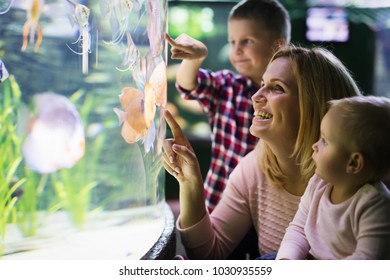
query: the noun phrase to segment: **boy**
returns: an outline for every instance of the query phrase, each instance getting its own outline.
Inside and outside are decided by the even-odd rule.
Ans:
[[[235,5],[230,12],[228,20],[228,39],[231,46],[229,58],[237,73],[229,70],[213,71],[199,68],[209,52],[203,43],[183,34],[174,40],[167,35],[166,39],[171,46],[172,59],[182,59],[176,78],[176,87],[185,99],[198,100],[203,110],[208,117],[212,133],[211,163],[205,181],[206,204],[210,213],[219,201],[230,174],[241,158],[253,149],[257,139],[248,132],[253,116],[253,109],[251,97],[259,88],[263,74],[270,59],[275,51],[281,46],[289,44],[291,28],[289,14],[277,0],[244,0]]]
[[[312,177],[302,198],[297,212],[293,220],[287,229],[276,258],[279,259],[390,259],[390,220],[388,216],[390,212],[390,192],[381,181],[390,168],[390,99],[382,97],[368,96],[360,96],[331,101],[331,107],[324,117],[321,124],[321,137],[313,146],[313,158],[316,164],[316,174]]]

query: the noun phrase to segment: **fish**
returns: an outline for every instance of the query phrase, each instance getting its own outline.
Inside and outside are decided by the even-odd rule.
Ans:
[[[135,6],[131,0],[106,0],[101,6],[102,13],[106,14],[106,15],[110,16],[110,22],[111,28],[117,33],[114,35],[112,40],[108,42],[104,41],[107,44],[111,44],[115,45],[122,41],[128,27],[129,19],[134,6]]]
[[[79,113],[73,103],[66,97],[56,93],[48,92],[33,95],[33,104],[34,112],[29,111],[28,124],[25,138],[22,144],[22,153],[25,164],[31,170],[41,174],[48,174],[64,168],[71,168],[84,156],[85,150],[85,140],[83,123]]]
[[[26,51],[28,44],[34,44],[35,40],[34,52],[38,52],[43,39],[42,29],[39,22],[42,12],[43,7],[45,4],[45,0],[32,0],[31,5],[27,11],[27,19],[23,26],[23,40],[22,44],[21,51]],[[27,40],[29,36],[30,40]]]
[[[156,125],[154,121],[151,126],[148,128],[146,133],[144,137],[143,136],[143,141],[145,153],[149,153],[152,148],[154,147],[154,143],[157,133]]]
[[[150,77],[149,82],[151,84],[156,95],[156,105],[162,107],[166,107],[167,101],[167,80],[166,65],[164,61],[165,60],[161,60],[154,69]]]
[[[9,76],[9,74],[5,66],[4,62],[0,59],[0,83],[3,83]]]
[[[162,21],[161,12],[161,5],[160,0],[148,0],[147,5],[147,10],[148,18],[154,20],[148,20],[147,29],[147,33],[149,40],[150,49],[153,57],[154,57],[161,53],[163,48],[163,44],[162,43],[163,39],[162,26],[161,19]]]
[[[11,0],[8,6],[5,10],[1,11],[0,10],[0,15],[7,13],[10,9],[14,1],[15,0]]]
[[[119,99],[122,109],[112,108],[118,117],[120,126],[122,125],[121,135],[128,144],[134,143],[143,138],[147,133],[148,129],[152,126],[156,111],[155,96],[152,86],[148,83],[146,83],[143,92],[137,88],[129,87],[123,88],[121,94],[119,95]]]
[[[122,53],[124,53],[124,56],[122,65],[126,66],[126,68],[125,69],[121,69],[117,67],[115,68],[119,71],[129,71],[133,70],[136,63],[140,56],[140,53],[138,49],[134,43],[131,36],[129,32],[126,32],[127,42],[127,46]]]
[[[70,50],[74,53],[82,56],[82,74],[88,74],[88,54],[91,53],[91,38],[89,22],[90,9],[86,6],[82,4],[77,3],[71,0],[65,0],[72,5],[74,9],[74,14],[71,16],[72,28],[75,24],[77,27],[79,32],[79,36],[73,44],[80,44],[81,48],[81,52],[77,52],[67,45]]]

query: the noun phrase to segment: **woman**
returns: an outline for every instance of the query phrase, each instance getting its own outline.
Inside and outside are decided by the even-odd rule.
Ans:
[[[261,87],[252,98],[255,113],[250,130],[253,135],[261,139],[254,150],[242,159],[231,175],[221,201],[210,216],[207,212],[204,201],[203,184],[198,162],[190,144],[168,111],[165,116],[175,138],[165,141],[164,163],[165,169],[178,180],[180,185],[180,215],[177,222],[177,226],[189,257],[195,259],[219,259],[227,257],[253,225],[257,232],[260,255],[277,251],[287,226],[294,216],[309,179],[314,173],[314,163],[311,157],[313,144],[319,139],[320,122],[327,109],[327,101],[360,94],[359,89],[346,68],[334,55],[324,49],[318,48],[309,49],[291,46],[277,51],[271,60],[263,77]]]

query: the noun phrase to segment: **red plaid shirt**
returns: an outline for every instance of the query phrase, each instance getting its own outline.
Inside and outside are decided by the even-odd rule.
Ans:
[[[259,88],[248,78],[244,76],[236,74],[230,70],[223,70],[215,72],[208,70],[200,69],[197,78],[198,84],[197,88],[190,92],[183,89],[176,85],[177,89],[185,99],[198,100],[203,110],[208,117],[212,133],[211,137],[212,142],[210,166],[204,183],[206,199],[206,204],[211,212],[219,201],[226,184],[227,186],[228,177],[239,161],[243,157],[254,148],[257,138],[250,134],[249,129],[252,122],[253,114],[253,109],[251,97]]]

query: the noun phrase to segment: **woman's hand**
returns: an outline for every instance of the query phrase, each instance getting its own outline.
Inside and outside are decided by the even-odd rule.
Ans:
[[[165,139],[163,144],[164,148],[164,165],[165,169],[181,183],[191,182],[197,179],[201,178],[201,174],[199,164],[197,158],[191,145],[178,124],[167,109],[164,113],[165,118],[168,124],[171,129],[173,135],[173,139]]]
[[[165,118],[173,134],[173,139],[168,139],[164,140],[164,166],[166,170],[178,180],[180,186],[179,190],[180,210],[180,224],[182,228],[188,228],[200,221],[206,213],[205,201],[203,183],[202,177],[199,164],[197,158],[191,145],[178,124],[167,109],[164,113]]]

